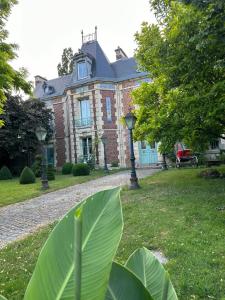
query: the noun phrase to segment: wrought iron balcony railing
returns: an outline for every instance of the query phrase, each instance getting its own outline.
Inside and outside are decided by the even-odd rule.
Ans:
[[[75,126],[78,127],[88,127],[92,126],[93,122],[93,119],[91,118],[83,118],[75,120]]]

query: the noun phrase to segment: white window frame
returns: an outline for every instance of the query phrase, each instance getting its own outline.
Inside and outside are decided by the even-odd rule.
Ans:
[[[77,63],[77,72],[78,80],[84,79],[88,77],[88,70],[86,61],[81,61]],[[85,76],[81,76],[80,72],[80,68],[78,68],[82,65],[84,65],[86,70],[86,75]]]

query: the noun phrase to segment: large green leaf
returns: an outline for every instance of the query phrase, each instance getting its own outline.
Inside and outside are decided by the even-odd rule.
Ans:
[[[7,300],[4,296],[0,295],[0,300]]]
[[[125,266],[135,274],[142,282],[147,289],[154,300],[174,300],[178,299],[175,291],[171,282],[168,274],[162,265],[154,255],[148,249],[144,248],[137,249],[129,258]]]
[[[114,262],[112,266],[107,292],[105,299],[106,300],[152,300],[152,299],[149,293],[140,280],[130,271],[126,268]]]
[[[81,204],[71,210],[57,225],[49,237],[41,252],[34,272],[25,294],[25,300],[38,300],[43,299],[48,300],[71,299],[75,300],[75,284],[81,284],[80,289],[80,299],[97,300],[104,299],[111,267],[112,261],[122,234],[122,213],[120,199],[119,195],[120,189],[116,188],[111,190],[102,191],[90,197]],[[81,241],[80,265],[81,275],[79,279],[74,271],[74,262],[77,266],[77,256],[74,257],[75,249],[75,240]],[[75,214],[77,219],[74,226],[74,218]],[[81,229],[77,228],[77,220]]]

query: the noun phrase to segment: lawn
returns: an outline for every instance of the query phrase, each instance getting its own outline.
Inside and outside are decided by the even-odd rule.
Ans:
[[[224,240],[225,224],[225,179],[204,179],[196,177],[199,170],[190,169],[172,170],[158,173],[141,181],[142,190],[130,191],[125,188],[122,192],[123,211],[125,225],[122,240],[117,253],[116,260],[123,263],[135,248],[144,246],[150,249],[161,250],[170,261],[164,267],[169,271],[179,299],[185,300],[196,299],[220,299],[225,296],[225,244]],[[9,246],[0,252],[0,293],[11,299],[21,299],[27,284],[34,268],[38,253],[53,226],[51,225],[41,230],[36,234]]]
[[[46,192],[41,190],[41,183],[40,178],[37,178],[36,183],[32,184],[21,185],[19,182],[19,177],[11,180],[0,180],[0,207],[19,202],[39,196],[45,193],[51,192],[59,189],[78,184],[86,182],[106,175],[103,170],[93,170],[89,176],[83,176],[61,175],[56,175],[56,179],[53,181],[49,181],[50,190],[49,188]],[[115,169],[108,174],[112,174],[120,170]]]

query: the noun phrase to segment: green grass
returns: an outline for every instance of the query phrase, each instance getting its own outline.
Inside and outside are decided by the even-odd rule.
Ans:
[[[179,298],[183,300],[198,299],[221,299],[225,294],[225,246],[224,242],[225,222],[225,179],[212,179],[208,180],[196,177],[199,170],[187,169],[164,171],[141,181],[142,190],[130,191],[125,188],[122,192],[123,209],[125,226],[121,243],[118,250],[116,260],[123,263],[136,248],[144,246],[150,249],[161,250],[169,260],[165,267],[169,272]],[[0,293],[12,299],[21,299],[34,267],[40,249],[53,226],[49,226],[34,235],[7,247],[0,252]]]
[[[50,190],[49,188],[46,192],[41,190],[41,183],[40,178],[36,178],[36,183],[23,185],[19,183],[19,178],[8,180],[0,181],[0,207],[19,202],[39,196],[45,193],[51,192],[59,189],[78,184],[86,182],[106,175],[103,170],[93,170],[89,176],[77,176],[75,177],[71,175],[56,175],[56,179],[53,181],[49,181]],[[114,170],[109,172],[111,174],[121,170]]]

